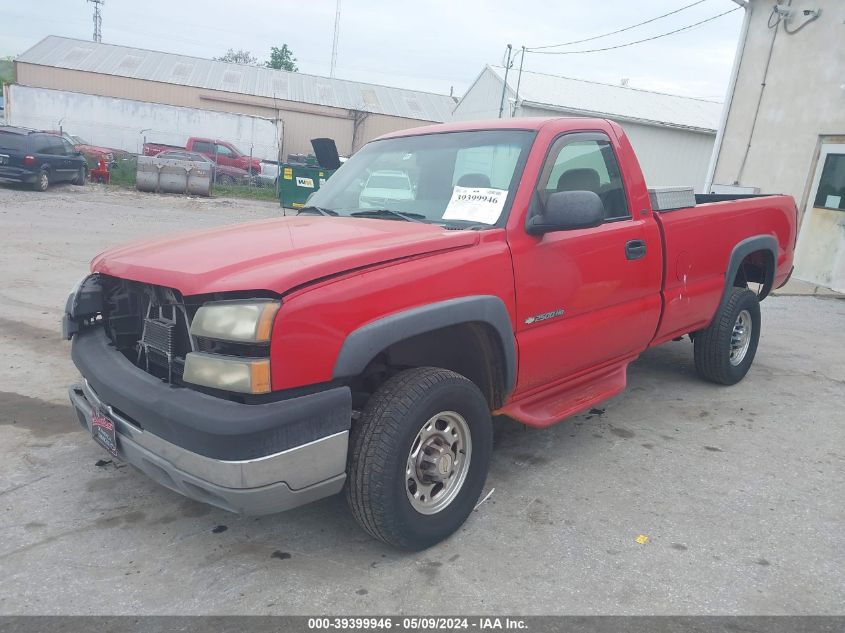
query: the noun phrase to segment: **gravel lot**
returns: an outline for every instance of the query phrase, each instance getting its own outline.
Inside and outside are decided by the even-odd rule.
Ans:
[[[0,288],[0,568],[0,614],[313,614],[317,613],[724,614],[844,614],[845,585],[845,300],[776,296],[763,303],[764,327],[756,362],[745,382],[728,389],[700,382],[694,375],[690,342],[675,342],[646,353],[630,370],[628,391],[603,405],[604,413],[580,416],[542,432],[499,420],[489,489],[496,489],[456,536],[426,552],[406,555],[384,547],[360,532],[339,496],[274,517],[244,518],[188,501],[118,464],[96,465],[107,457],[79,427],[66,401],[66,385],[76,378],[67,343],[60,340],[59,321],[67,291],[87,270],[87,262],[103,248],[132,238],[279,215],[273,203],[190,199],[67,185],[42,194],[0,186],[0,269],[4,282]]]

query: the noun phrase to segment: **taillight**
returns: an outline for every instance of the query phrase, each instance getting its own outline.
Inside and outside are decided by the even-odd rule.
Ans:
[[[30,155],[26,155],[23,159],[23,164],[26,166],[33,166],[36,164],[36,160],[34,156]]]

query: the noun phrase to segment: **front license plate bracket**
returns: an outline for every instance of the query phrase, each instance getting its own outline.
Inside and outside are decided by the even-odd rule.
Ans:
[[[117,436],[115,422],[99,411],[95,411],[92,415],[92,433],[93,439],[115,457],[119,457]]]

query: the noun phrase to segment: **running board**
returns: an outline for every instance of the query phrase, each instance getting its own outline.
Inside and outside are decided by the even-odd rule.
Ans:
[[[565,383],[561,386],[517,399],[508,403],[494,413],[508,416],[528,426],[541,428],[550,426],[566,418],[579,413],[623,391],[626,387],[627,363],[616,365]]]

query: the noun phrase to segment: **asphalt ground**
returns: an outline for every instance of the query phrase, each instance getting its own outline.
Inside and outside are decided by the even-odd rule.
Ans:
[[[459,532],[441,544],[417,555],[396,551],[373,540],[357,527],[339,495],[280,515],[255,518],[238,516],[184,499],[112,459],[81,430],[67,402],[66,386],[78,377],[58,328],[67,291],[87,270],[88,261],[105,247],[139,237],[279,215],[274,203],[161,196],[93,187],[57,186],[45,194],[0,186],[0,487],[0,614],[457,614],[845,614],[845,301],[808,297],[771,297],[762,304],[763,330],[755,363],[745,381],[729,389],[702,382],[694,375],[691,344],[685,340],[648,351],[630,368],[628,391],[592,411],[545,430],[527,430],[507,420],[497,420],[493,462],[483,502]]]

